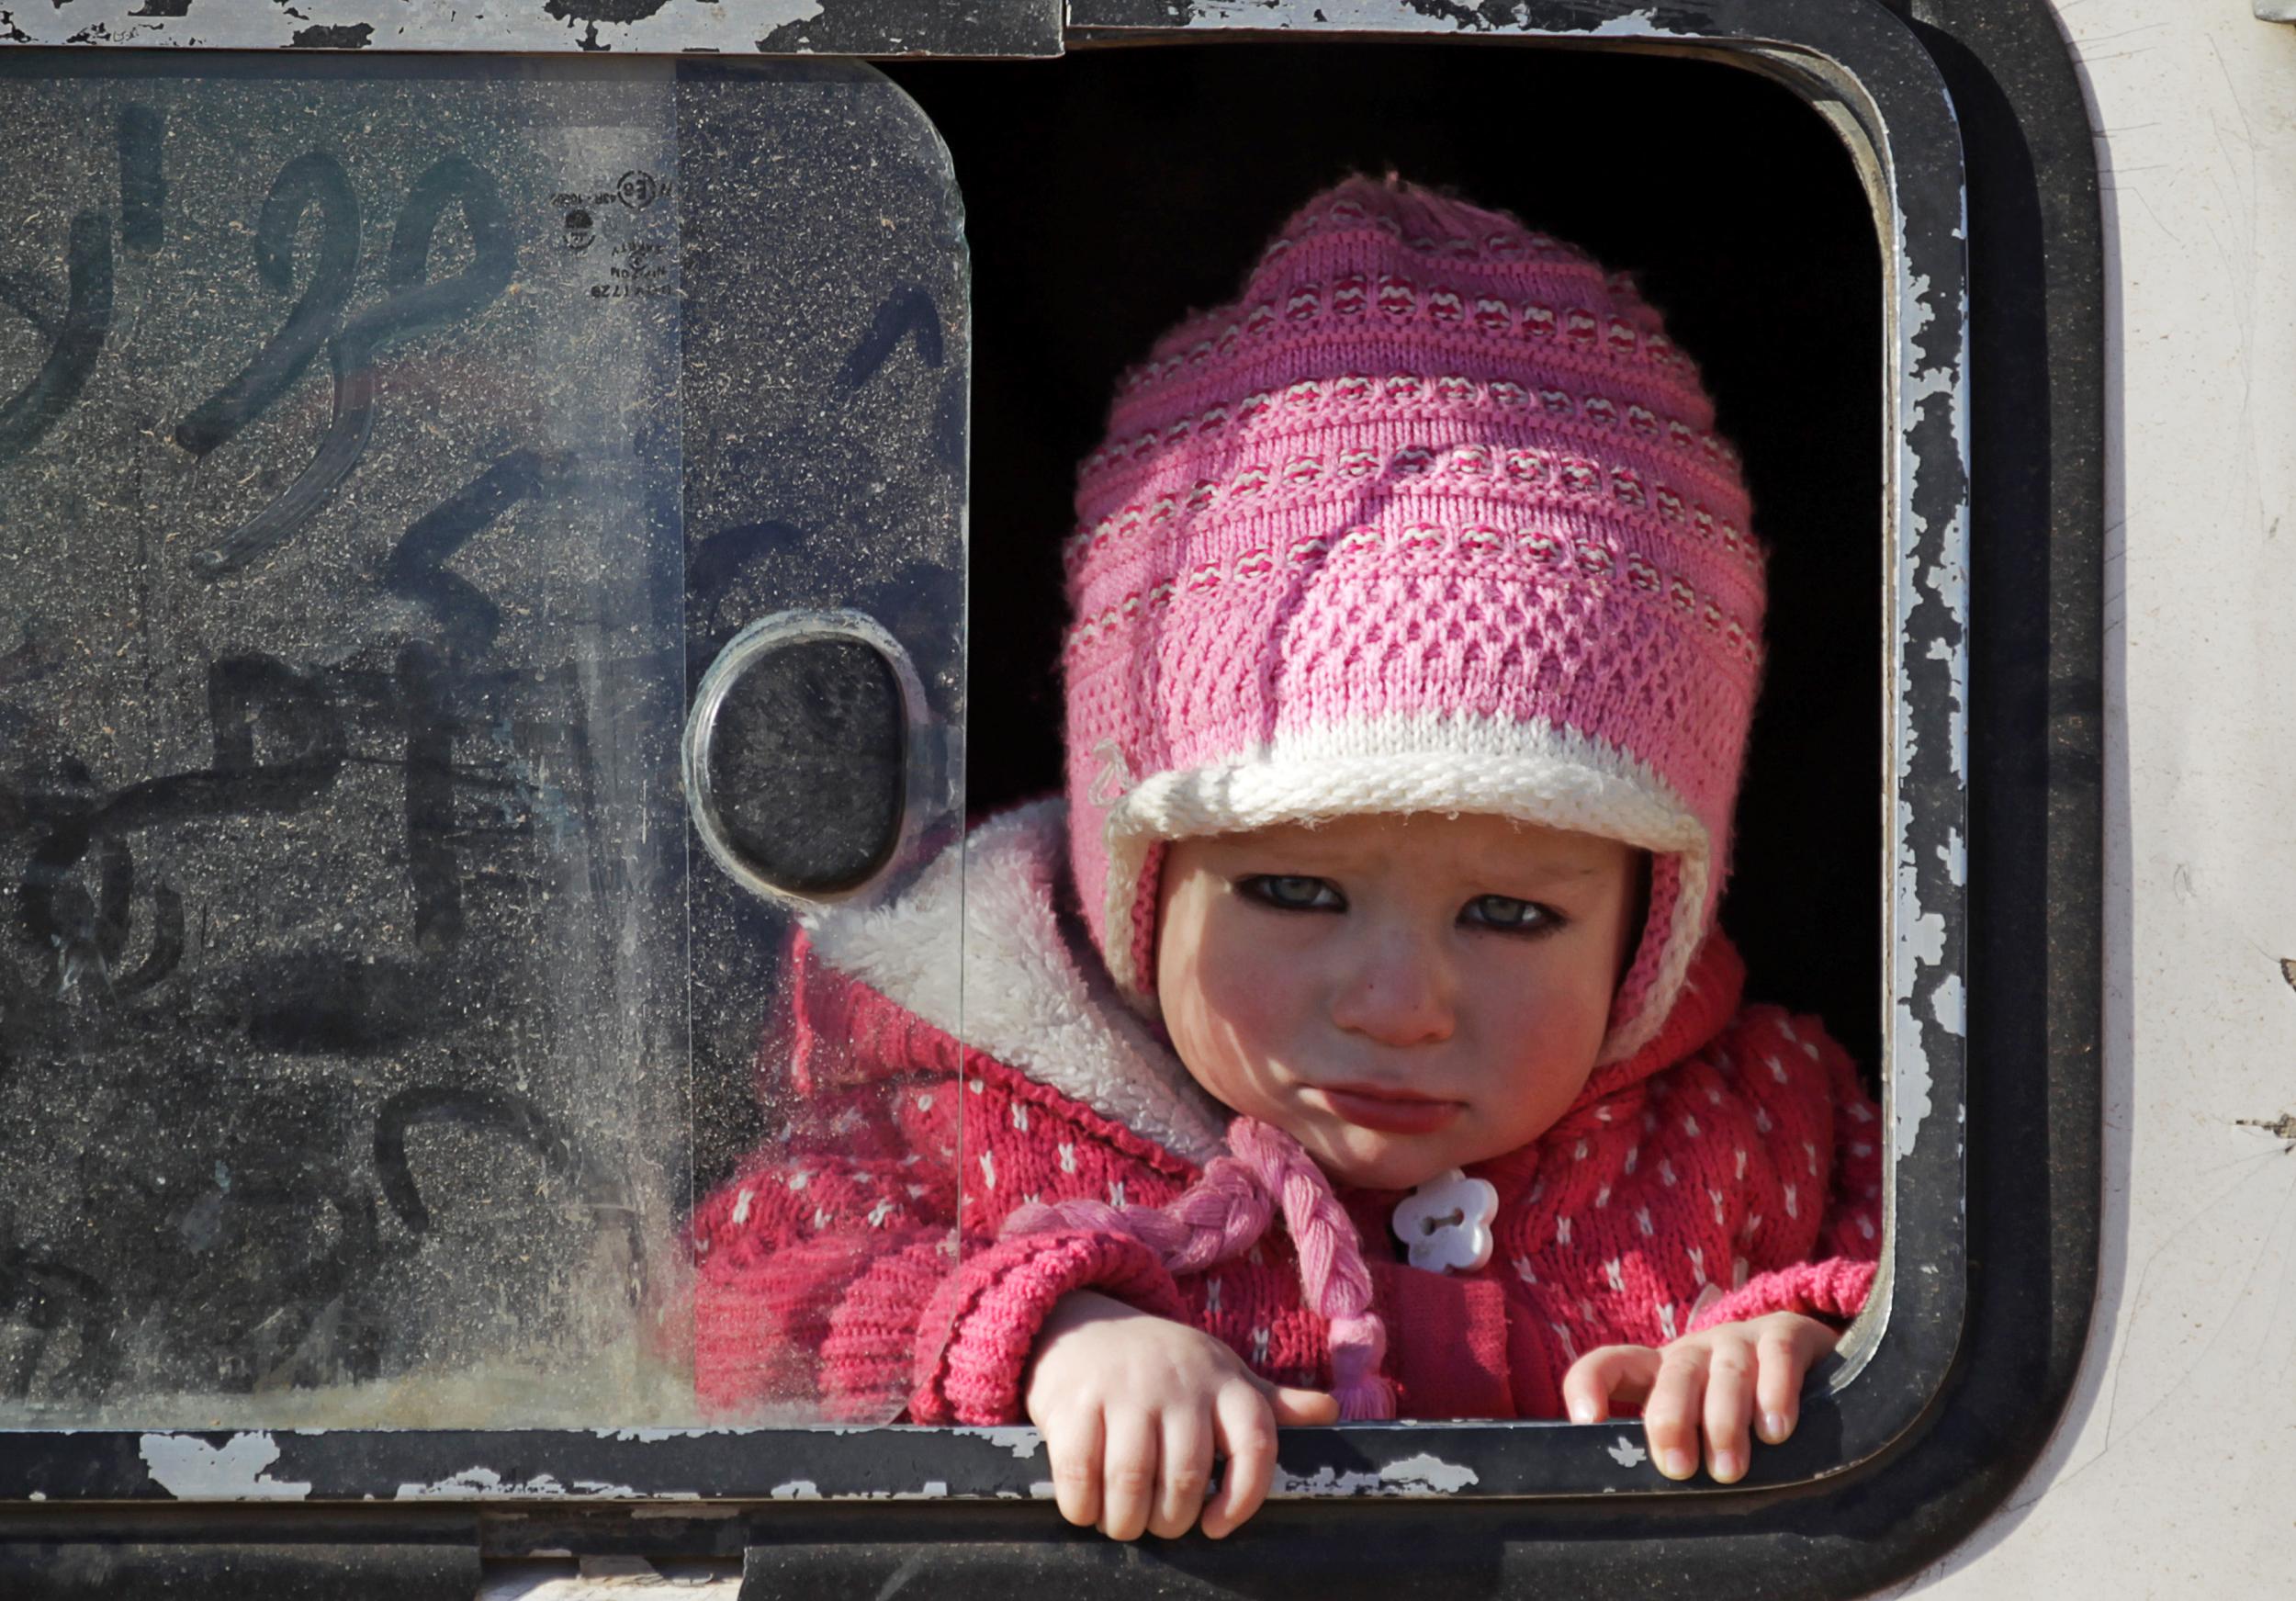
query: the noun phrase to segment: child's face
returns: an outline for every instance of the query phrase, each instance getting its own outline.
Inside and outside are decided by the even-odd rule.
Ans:
[[[1640,852],[1619,842],[1483,816],[1359,816],[1314,827],[1289,826],[1172,843],[1163,873],[1156,981],[1164,1019],[1178,1054],[1195,1078],[1225,1105],[1290,1133],[1338,1184],[1398,1189],[1529,1144],[1567,1111],[1592,1072],[1635,931]]]

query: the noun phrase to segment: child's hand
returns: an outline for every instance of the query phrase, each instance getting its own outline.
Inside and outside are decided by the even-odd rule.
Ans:
[[[1263,1502],[1274,1475],[1277,1426],[1336,1422],[1337,1404],[1324,1392],[1276,1386],[1254,1374],[1230,1347],[1208,1334],[1097,1294],[1079,1291],[1064,1297],[1041,1331],[1025,1383],[1025,1412],[1044,1436],[1059,1510],[1072,1525],[1097,1526],[1111,1538],[1129,1541],[1146,1530],[1166,1539],[1183,1534],[1200,1517],[1205,1535],[1219,1539],[1246,1521]],[[1228,1462],[1219,1494],[1205,1503],[1216,1455]]]
[[[1794,1313],[1777,1313],[1751,1321],[1718,1325],[1657,1348],[1615,1345],[1590,1351],[1574,1362],[1562,1381],[1565,1407],[1573,1422],[1604,1422],[1614,1404],[1639,1404],[1653,1461],[1669,1479],[1686,1480],[1696,1471],[1702,1433],[1707,1470],[1717,1483],[1734,1483],[1745,1474],[1750,1461],[1749,1424],[1759,1416],[1759,1438],[1773,1445],[1785,1440],[1796,1426],[1800,1388],[1812,1362],[1834,1347],[1840,1335],[1827,1325]]]

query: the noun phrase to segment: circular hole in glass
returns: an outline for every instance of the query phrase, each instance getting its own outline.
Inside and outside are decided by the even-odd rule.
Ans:
[[[762,649],[741,667],[718,704],[705,748],[709,804],[727,851],[772,888],[794,896],[821,896],[849,892],[884,869],[899,841],[906,784],[906,713],[899,675],[885,656],[863,640],[812,637]]]

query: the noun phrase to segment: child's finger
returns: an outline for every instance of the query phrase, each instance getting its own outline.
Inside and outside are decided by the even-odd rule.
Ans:
[[[1202,1531],[1210,1539],[1222,1539],[1250,1518],[1260,1507],[1272,1483],[1277,1455],[1277,1417],[1268,1398],[1251,1385],[1227,1385],[1214,1401],[1214,1423],[1219,1447],[1227,1460],[1219,1490],[1205,1505],[1201,1519]],[[1311,1392],[1292,1392],[1296,1394],[1316,1394]]]
[[[1064,1413],[1042,1427],[1056,1504],[1064,1519],[1078,1527],[1092,1527],[1100,1516],[1100,1476],[1105,1447],[1102,1418],[1098,1408],[1086,1408],[1075,1414]]]
[[[1754,1407],[1754,1358],[1751,1341],[1728,1336],[1716,1342],[1708,1363],[1704,1404],[1704,1426],[1708,1471],[1717,1483],[1730,1483],[1744,1476],[1750,1461],[1749,1425]]]
[[[1099,1528],[1117,1540],[1132,1540],[1144,1531],[1153,1509],[1158,1472],[1159,1432],[1152,1416],[1141,1409],[1126,1406],[1106,1419],[1106,1442],[1101,1473]]]
[[[1164,1539],[1180,1537],[1195,1526],[1210,1483],[1213,1461],[1213,1431],[1208,1408],[1176,1408],[1165,1416],[1161,1441],[1155,1505],[1147,1530]]]
[[[1699,1427],[1706,1380],[1705,1353],[1701,1346],[1677,1346],[1661,1352],[1660,1365],[1643,1410],[1646,1435],[1655,1465],[1669,1479],[1686,1480],[1696,1472],[1699,1461]]]
[[[1609,1418],[1613,1403],[1633,1405],[1646,1399],[1660,1365],[1660,1354],[1646,1346],[1610,1346],[1593,1350],[1574,1362],[1564,1377],[1562,1393],[1567,1415],[1576,1423],[1598,1423]]]
[[[1765,1325],[1758,1340],[1756,1392],[1761,1438],[1774,1445],[1789,1438],[1798,1422],[1800,1392],[1811,1362],[1831,1347],[1838,1336],[1814,1320],[1799,1319]]]
[[[1337,1423],[1339,1415],[1337,1400],[1329,1392],[1287,1386],[1272,1386],[1266,1392],[1277,1423],[1285,1426],[1322,1426]]]

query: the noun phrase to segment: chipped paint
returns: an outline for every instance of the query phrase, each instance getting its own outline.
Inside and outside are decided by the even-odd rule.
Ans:
[[[1897,206],[1893,218],[1897,374],[1893,418],[1897,446],[1892,505],[1895,554],[1893,597],[1898,654],[1893,683],[1893,919],[1889,1099],[1894,1154],[1908,1157],[1937,1107],[1935,1057],[1947,1042],[1966,1036],[1958,931],[1966,862],[1958,806],[1940,817],[1937,760],[1963,797],[1967,781],[1967,399],[1962,358],[1967,322],[1966,274],[1955,270],[1951,299],[1931,271],[1916,271],[1905,208]],[[1966,197],[1950,238],[1956,248],[1966,240]],[[1926,790],[1919,808],[1912,791]]]
[[[1964,985],[1960,973],[1947,973],[1930,998],[1931,1012],[1937,1022],[1950,1033],[1960,1035],[1965,1032],[1965,1012]]]
[[[956,1437],[982,1439],[1008,1451],[1015,1459],[1026,1460],[1033,1457],[1041,1446],[1041,1430],[1023,1425],[953,1428],[951,1432]]]
[[[1614,1444],[1606,1448],[1606,1452],[1620,1467],[1629,1469],[1638,1467],[1648,1460],[1649,1452],[1630,1437],[1621,1434]]]
[[[1480,20],[1469,12],[1433,17],[1412,9],[1401,0],[1334,0],[1311,6],[1269,6],[1266,0],[1205,0],[1190,13],[1189,26],[1367,30],[1467,30],[1478,27]]]
[[[1456,1494],[1480,1482],[1474,1470],[1423,1452],[1386,1464],[1375,1472],[1354,1471],[1344,1472],[1327,1465],[1305,1478],[1277,1467],[1271,1494],[1289,1496],[1370,1495],[1395,1496],[1437,1496]]]
[[[1551,27],[1525,27],[1523,7],[1480,0],[1480,4],[1460,4],[1444,0],[1199,0],[1187,16],[1188,27],[1379,32],[1462,32],[1580,38],[1704,38],[1703,30],[1690,22],[1669,28],[1658,7],[1649,6],[1578,26],[1569,17],[1557,17]],[[1078,19],[1087,28],[1093,24],[1088,15]]]
[[[266,1470],[281,1457],[280,1448],[273,1435],[264,1431],[232,1435],[218,1446],[188,1434],[144,1433],[140,1438],[140,1453],[152,1480],[178,1500],[305,1499],[313,1488],[310,1483],[276,1480]]]
[[[771,1498],[778,1500],[817,1500],[822,1498],[816,1484],[813,1480],[792,1480],[776,1485],[769,1492]]]
[[[510,1481],[492,1469],[476,1466],[428,1484],[401,1483],[391,1498],[401,1501],[495,1499],[556,1499],[572,1496],[603,1499],[638,1499],[653,1495],[674,1495],[690,1492],[645,1492],[629,1485],[585,1479],[564,1483],[549,1473],[539,1473],[523,1481]]]
[[[0,44],[282,50],[349,53],[369,49],[438,52],[520,51],[752,55],[1058,55],[1061,46],[1059,6],[1051,0],[1006,0],[987,7],[909,6],[898,0],[745,0],[726,4],[655,0],[650,6],[581,0],[311,0],[260,6],[250,0],[179,0],[168,16],[143,0],[56,0],[51,6],[0,9]]]
[[[827,8],[821,0],[746,0],[740,5],[667,5],[630,20],[592,19],[584,6],[523,0],[307,0],[294,6],[248,5],[242,0],[191,0],[180,17],[153,17],[145,0],[78,0],[69,6],[17,8],[15,19],[26,43],[253,49],[387,49],[463,51],[507,50],[756,52],[762,38],[784,27],[818,20]]]
[[[1662,26],[1656,8],[1645,8],[1619,17],[1609,18],[1594,28],[1584,30],[1590,37],[1640,37],[1660,36],[1673,37],[1694,36],[1695,30],[1671,28]]]

